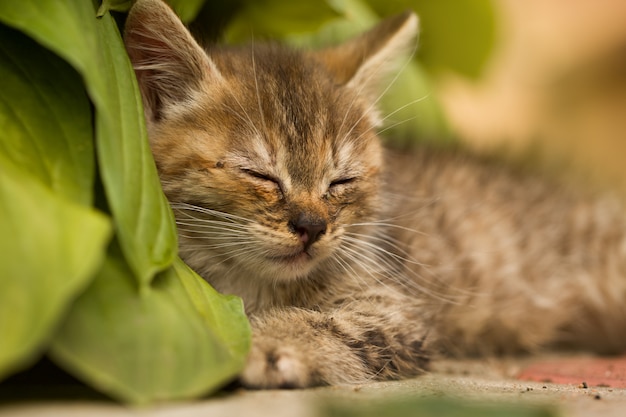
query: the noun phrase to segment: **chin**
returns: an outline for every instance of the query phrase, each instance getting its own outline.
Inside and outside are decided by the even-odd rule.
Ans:
[[[333,254],[333,245],[323,244],[319,244],[307,249],[300,247],[293,247],[289,248],[268,246],[264,252],[266,255],[262,256],[258,256],[253,260],[247,258],[246,269],[252,274],[272,283],[286,283],[305,279],[313,273]]]
[[[306,262],[295,262],[287,264],[285,263],[275,263],[271,265],[267,265],[265,276],[269,278],[273,282],[279,282],[286,283],[303,279],[310,275],[317,267],[317,262],[310,261]]]
[[[322,260],[321,257],[312,256],[304,251],[298,254],[270,259],[266,260],[262,266],[257,265],[253,272],[260,273],[265,276],[269,280],[273,282],[287,282],[305,279],[317,268]]]

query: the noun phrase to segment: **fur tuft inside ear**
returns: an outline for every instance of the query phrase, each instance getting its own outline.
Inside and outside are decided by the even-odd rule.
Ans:
[[[221,75],[204,50],[199,46],[190,33],[173,11],[161,0],[137,0],[130,11],[126,23],[124,34],[125,45],[135,71],[143,98],[147,121],[160,120],[167,107],[185,101],[198,89],[201,82],[210,79],[220,79]]]
[[[353,87],[368,97],[376,97],[379,93],[380,85],[390,74],[397,70],[398,59],[404,57],[413,50],[418,32],[418,19],[415,13],[411,11],[406,12],[386,19],[365,33],[338,46],[317,52],[316,55],[335,76],[340,83]]]

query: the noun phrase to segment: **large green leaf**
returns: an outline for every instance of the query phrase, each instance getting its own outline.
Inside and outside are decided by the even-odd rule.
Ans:
[[[144,284],[149,282],[155,273],[170,265],[177,253],[177,242],[173,216],[161,188],[147,140],[140,96],[133,71],[115,23],[109,14],[96,23],[96,32],[99,37],[100,50],[101,74],[106,83],[104,106],[97,115],[97,146],[102,175],[109,202],[118,226],[121,245],[136,277]]]
[[[250,346],[250,327],[243,308],[242,300],[238,297],[230,295],[222,295],[210,286],[182,261],[179,257],[173,264],[174,270],[181,282],[186,292],[206,324],[222,341],[226,345],[234,359],[245,359]],[[244,363],[234,361],[233,366],[240,366]]]
[[[17,2],[0,2],[0,20],[24,32],[68,61],[85,79],[86,88],[95,106],[98,160],[108,202],[113,215],[121,245],[135,275],[143,285],[149,283],[154,274],[170,265],[176,254],[176,233],[172,215],[161,189],[147,141],[141,103],[133,73],[116,26],[111,16],[107,12],[101,19],[96,19],[94,5],[88,0],[21,0]]]
[[[0,79],[2,83],[0,90],[0,152],[57,193],[73,201],[91,206],[94,175],[93,134],[91,112],[81,79],[69,65],[19,32],[0,25]]]
[[[28,172],[18,169],[4,156],[0,155],[0,353],[0,377],[29,364],[40,352],[70,302],[87,284],[102,261],[110,229],[107,219],[93,210],[70,202],[51,192]]]
[[[140,404],[158,400],[169,400],[193,397],[212,391],[231,378],[241,369],[250,338],[249,331],[240,300],[219,295],[180,261],[176,261],[175,266],[158,275],[151,286],[138,291],[130,270],[120,255],[112,252],[101,273],[86,292],[77,300],[52,345],[53,357],[98,388],[119,399]]]
[[[70,302],[87,283],[102,260],[108,239],[110,226],[107,219],[90,209],[94,176],[93,133],[90,108],[80,77],[69,65],[18,32],[0,25],[0,78],[2,85],[0,94],[0,377],[29,363],[44,349],[45,343]]]

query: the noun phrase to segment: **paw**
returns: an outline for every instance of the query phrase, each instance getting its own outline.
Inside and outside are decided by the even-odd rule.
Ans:
[[[241,376],[241,381],[244,386],[252,388],[303,388],[312,385],[312,381],[310,368],[306,363],[302,354],[298,352],[292,346],[280,346],[279,342],[268,344],[257,344],[253,346],[248,358],[247,364]]]

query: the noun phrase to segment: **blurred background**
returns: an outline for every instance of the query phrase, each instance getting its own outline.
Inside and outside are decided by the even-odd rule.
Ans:
[[[601,3],[579,0],[500,0],[493,3],[497,24],[496,42],[478,80],[471,80],[451,72],[437,78],[437,92],[452,130],[474,148],[485,151],[506,147],[512,153],[533,152],[549,163],[575,166],[578,172],[602,181],[616,182],[623,187],[626,179],[626,1],[608,0]]]
[[[515,159],[545,168],[577,172],[579,177],[626,188],[626,1],[604,0],[600,3],[586,0],[302,0],[170,0],[173,5],[191,25],[193,32],[204,40],[238,43],[271,38],[295,45],[316,47],[337,43],[363,31],[384,17],[411,8],[419,14],[421,22],[419,46],[411,61],[399,62],[403,70],[381,102],[385,114],[389,115],[383,134],[397,146],[424,141],[441,145],[459,141],[477,152]]]

